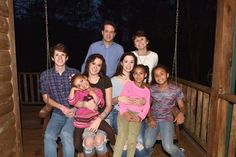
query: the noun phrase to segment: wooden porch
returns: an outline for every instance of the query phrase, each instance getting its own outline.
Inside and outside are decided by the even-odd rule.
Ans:
[[[23,138],[23,147],[24,157],[43,157],[43,131],[42,122],[40,118],[38,116],[38,112],[42,106],[38,105],[25,105],[21,107],[22,124]],[[204,157],[206,156],[206,152],[195,142],[186,133],[182,130],[180,134],[180,138],[178,142],[177,141],[177,145],[185,149],[185,153],[186,157]],[[163,157],[169,157],[164,152],[161,147],[160,141],[159,143],[158,141],[155,147],[155,151],[154,156]],[[59,156],[62,157],[61,153],[61,149],[59,149]]]

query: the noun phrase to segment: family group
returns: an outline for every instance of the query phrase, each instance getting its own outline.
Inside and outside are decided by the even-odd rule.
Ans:
[[[136,50],[129,52],[125,52],[122,46],[113,41],[116,34],[116,27],[114,23],[110,21],[105,21],[102,27],[102,40],[92,43],[89,48],[87,55],[80,71],[74,68],[69,67],[65,64],[69,58],[69,54],[66,46],[62,43],[58,43],[50,48],[50,56],[54,64],[52,68],[48,69],[41,73],[40,78],[40,91],[46,106],[39,112],[44,113],[49,113],[52,108],[52,113],[44,134],[44,157],[57,157],[58,136],[62,145],[63,157],[85,156],[86,157],[108,157],[111,149],[114,157],[149,157],[153,156],[154,147],[156,140],[156,136],[160,131],[162,145],[165,151],[173,157],[184,157],[184,152],[174,144],[174,131],[175,125],[183,124],[185,111],[184,102],[184,95],[180,88],[173,84],[169,80],[169,72],[167,67],[158,63],[158,54],[148,49],[149,39],[147,35],[144,31],[140,30],[134,34],[132,39]],[[177,107],[179,111],[175,117],[172,112],[174,107]]]

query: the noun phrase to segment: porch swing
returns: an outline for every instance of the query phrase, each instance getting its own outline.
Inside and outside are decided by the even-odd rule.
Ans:
[[[175,31],[175,40],[174,51],[172,67],[171,74],[171,79],[177,86],[177,59],[178,37],[178,33],[179,15],[179,0],[176,0],[176,6]],[[44,0],[45,21],[45,28],[46,42],[47,60],[47,69],[50,69],[51,67],[51,59],[49,51],[49,39],[48,22],[48,13],[47,0]],[[45,130],[48,122],[50,118],[50,112],[42,115],[40,115],[40,112],[46,108],[48,106],[46,105],[40,110],[39,115],[39,117],[43,118],[43,130]],[[177,141],[178,141],[179,137],[179,127],[177,124],[175,127],[175,131],[174,140]],[[161,140],[161,138],[160,133],[159,133],[156,138],[157,140]],[[46,110],[48,110],[47,108]]]

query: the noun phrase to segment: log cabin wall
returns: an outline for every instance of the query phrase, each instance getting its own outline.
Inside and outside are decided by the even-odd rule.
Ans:
[[[13,13],[13,0],[0,0],[0,142],[0,156],[5,157],[19,157],[23,156],[20,119],[19,108],[19,102],[17,80],[16,60],[15,45],[14,20]]]

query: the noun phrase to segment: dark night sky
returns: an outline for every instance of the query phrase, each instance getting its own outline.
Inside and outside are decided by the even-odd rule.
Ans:
[[[70,51],[70,57],[68,65],[79,69],[87,52],[89,45],[93,42],[101,39],[101,25],[104,20],[113,20],[117,25],[118,29],[115,41],[124,46],[125,51],[130,51],[134,49],[132,41],[132,36],[134,32],[140,29],[146,31],[150,39],[149,49],[158,53],[160,63],[165,64],[171,69],[174,51],[174,41],[176,0],[83,0],[49,0],[48,4],[49,34],[50,46],[57,42],[61,42],[65,43]],[[214,40],[216,8],[216,0],[200,0],[196,2],[195,0],[180,0],[178,44],[178,75],[183,78],[192,81],[198,82],[204,84],[208,84],[208,71],[211,69],[213,60]],[[44,8],[44,4],[42,0],[15,0],[15,17],[16,43],[18,71],[23,72],[40,72],[46,69],[46,52]]]

